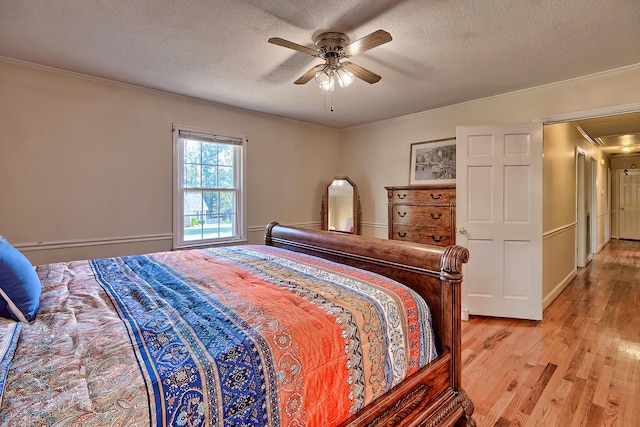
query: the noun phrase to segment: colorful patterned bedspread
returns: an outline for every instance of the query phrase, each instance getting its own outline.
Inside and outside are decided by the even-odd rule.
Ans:
[[[45,265],[37,268],[44,287],[40,310],[34,323],[22,327],[16,351],[7,373],[0,411],[0,424],[12,426],[336,426],[436,357],[431,328],[431,316],[425,302],[407,288],[380,276],[327,261],[266,246],[237,246],[211,249],[180,251]]]

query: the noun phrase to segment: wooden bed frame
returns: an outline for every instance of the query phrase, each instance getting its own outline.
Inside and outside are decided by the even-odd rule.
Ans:
[[[339,233],[281,226],[275,222],[267,225],[264,244],[312,255],[375,272],[401,282],[417,291],[428,303],[432,313],[438,356],[435,360],[382,396],[346,421],[342,426],[389,426],[393,425],[414,426],[476,426],[472,418],[473,404],[461,387],[461,300],[462,264],[468,261],[468,249],[459,246],[439,247]]]

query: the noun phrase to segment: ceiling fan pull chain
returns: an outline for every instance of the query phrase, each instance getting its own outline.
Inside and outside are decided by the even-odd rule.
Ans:
[[[324,101],[324,109],[326,112],[327,108],[327,95],[329,95],[329,108],[330,112],[333,112],[334,111],[333,100],[333,91],[324,91],[323,95]]]

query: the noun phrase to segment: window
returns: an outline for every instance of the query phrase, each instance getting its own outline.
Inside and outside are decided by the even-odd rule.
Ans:
[[[245,240],[245,230],[243,210],[244,191],[242,187],[245,138],[240,136],[222,135],[174,126],[174,248],[212,244]]]

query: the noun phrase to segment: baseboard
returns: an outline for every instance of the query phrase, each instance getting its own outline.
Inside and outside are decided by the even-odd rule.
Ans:
[[[598,254],[609,242],[610,241],[605,241],[600,245],[598,246],[597,250]]]
[[[543,299],[543,310],[547,308],[562,292],[577,275],[577,268],[575,268]]]

